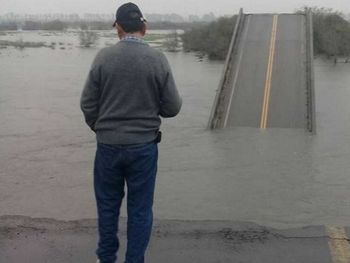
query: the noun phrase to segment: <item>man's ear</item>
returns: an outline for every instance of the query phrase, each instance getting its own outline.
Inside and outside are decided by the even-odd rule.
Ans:
[[[119,38],[122,38],[125,34],[125,32],[122,27],[118,24],[116,24],[117,33]]]
[[[147,29],[147,25],[145,22],[141,31],[142,36],[144,36],[146,33]]]

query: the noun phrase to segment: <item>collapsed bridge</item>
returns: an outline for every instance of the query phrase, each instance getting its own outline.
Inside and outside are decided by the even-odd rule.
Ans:
[[[312,133],[316,132],[315,117],[314,86],[313,57],[312,16],[311,11],[301,14],[244,14],[242,8],[237,18],[218,91],[214,103],[208,125],[211,129],[236,126],[245,127],[256,127],[261,129],[272,128],[304,128]]]

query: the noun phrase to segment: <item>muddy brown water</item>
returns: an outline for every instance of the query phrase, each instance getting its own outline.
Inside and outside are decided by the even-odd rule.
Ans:
[[[178,118],[163,121],[164,140],[160,145],[160,155],[155,207],[155,217],[159,219],[248,221],[275,227],[327,224],[349,225],[350,207],[350,196],[348,192],[350,185],[350,104],[350,65],[340,64],[336,66],[321,59],[315,60],[316,88],[317,134],[312,136],[303,130],[273,129],[262,131],[252,128],[235,128],[213,132],[205,130],[222,70],[222,62],[200,61],[193,53],[166,53],[173,70],[185,104]],[[16,49],[9,47],[0,50],[0,215],[21,215],[69,220],[96,217],[94,198],[92,188],[92,164],[95,148],[94,136],[85,125],[79,107],[79,99],[84,81],[92,60],[99,48],[84,49],[78,48],[75,34],[53,34],[49,36],[36,33],[22,33],[23,40],[33,41],[44,38],[48,42],[61,42],[65,49],[35,48]],[[111,37],[100,38],[100,47],[115,40]],[[0,39],[17,39],[18,34],[0,36]]]

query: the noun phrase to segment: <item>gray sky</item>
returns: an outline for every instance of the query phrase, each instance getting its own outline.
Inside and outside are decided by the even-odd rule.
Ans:
[[[202,15],[206,13],[212,12],[216,15],[230,14],[237,13],[238,8],[243,7],[246,12],[293,12],[295,9],[304,5],[315,6],[330,7],[346,13],[350,13],[350,0],[209,0],[135,0],[134,3],[138,4],[144,13],[177,13],[182,15],[195,14]],[[11,12],[20,13],[110,13],[114,13],[116,8],[121,4],[130,1],[94,0],[0,0],[0,14]]]

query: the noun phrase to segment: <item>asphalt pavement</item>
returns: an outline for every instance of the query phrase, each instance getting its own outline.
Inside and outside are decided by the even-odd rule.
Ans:
[[[226,96],[233,96],[227,108],[226,126],[255,127],[262,128],[262,119],[266,119],[265,127],[294,128],[306,128],[306,122],[306,49],[305,16],[288,14],[273,15],[267,14],[255,14],[253,15],[245,15],[243,28],[239,38],[239,45],[234,54],[234,65],[231,72],[230,83],[233,93]]]
[[[221,221],[192,221],[156,220],[152,238],[146,257],[146,263],[237,263],[326,263],[337,262],[344,263],[349,262],[344,255],[334,256],[329,244],[333,241],[341,243],[341,239],[331,236],[324,227],[320,226],[281,230],[263,227],[252,223]],[[12,216],[2,216],[0,220],[0,262],[9,263],[18,263],[22,262],[31,263],[85,263],[89,262],[94,263],[96,259],[94,252],[96,247],[97,237],[96,220],[61,221],[49,219],[33,219],[28,217]],[[121,245],[118,262],[123,262],[125,251],[126,228],[125,219],[121,219],[120,234]]]

